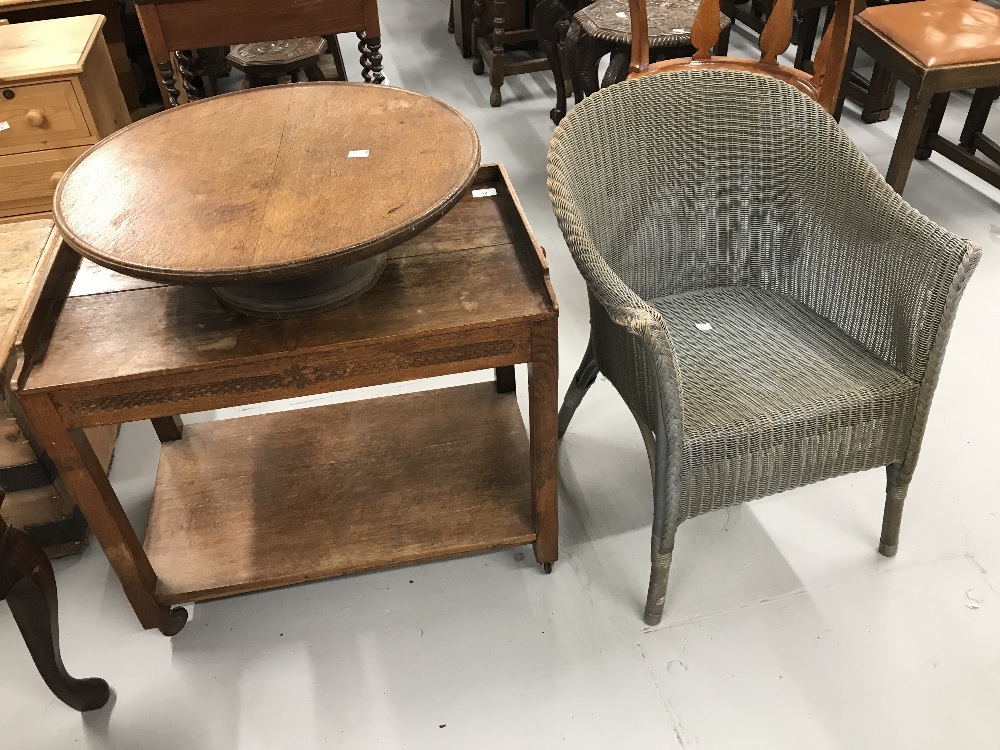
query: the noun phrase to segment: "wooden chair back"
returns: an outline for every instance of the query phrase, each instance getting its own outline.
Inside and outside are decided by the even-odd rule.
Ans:
[[[380,33],[377,0],[135,0],[137,13],[152,61],[158,70],[168,106],[177,106],[180,93],[176,87],[172,53],[177,56],[178,71],[188,97],[195,98],[193,82],[189,81],[189,59],[183,51],[300,37],[323,36],[354,32],[361,38],[360,51],[367,81],[377,66],[377,77],[381,77]]]
[[[780,64],[777,59],[790,45],[792,35],[794,0],[776,0],[760,37],[761,59],[712,56],[711,51],[720,38],[720,0],[702,0],[691,29],[691,43],[696,51],[694,57],[666,60],[650,65],[648,23],[645,0],[630,0],[632,46],[629,78],[688,68],[711,68],[748,71],[770,76],[787,82],[815,100],[831,114],[835,110],[849,47],[850,34],[853,21],[855,0],[837,0],[832,21],[828,26],[816,55],[812,74]]]

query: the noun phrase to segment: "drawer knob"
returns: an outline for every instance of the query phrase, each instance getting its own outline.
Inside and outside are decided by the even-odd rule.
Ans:
[[[59,171],[52,174],[49,181],[53,191],[57,186],[64,174],[64,171]]]
[[[44,113],[36,109],[31,109],[26,112],[25,116],[25,120],[30,127],[38,128],[43,126],[46,120]]]

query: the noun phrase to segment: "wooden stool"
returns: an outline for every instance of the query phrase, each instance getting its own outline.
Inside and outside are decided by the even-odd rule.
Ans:
[[[242,88],[253,88],[276,84],[282,76],[289,76],[294,83],[301,71],[309,81],[321,81],[326,80],[318,64],[320,57],[328,50],[328,40],[322,37],[308,37],[302,38],[235,45],[226,59],[231,65],[244,73],[246,78]],[[334,59],[337,66],[338,80],[346,80],[339,48],[334,35]]]
[[[919,2],[868,8],[856,17],[845,76],[849,76],[857,48],[862,49],[876,60],[879,74],[872,79],[895,77],[909,87],[910,93],[886,178],[896,191],[902,193],[914,158],[925,159],[935,150],[995,186],[1000,187],[1000,168],[974,156],[977,147],[987,158],[1000,162],[1000,147],[982,135],[981,131],[1000,80],[1000,11],[972,0],[928,0]],[[960,144],[949,141],[938,134],[951,91],[970,89],[983,89],[977,94]],[[866,121],[883,119],[868,105]],[[844,85],[836,113],[839,118],[847,90]],[[874,94],[885,101],[884,85]]]
[[[508,8],[508,0],[473,0],[474,13],[471,30],[473,37],[473,72],[477,75],[483,74],[489,67],[491,88],[490,103],[491,107],[500,107],[502,103],[501,88],[506,76],[544,71],[550,68],[548,59],[541,53],[530,53],[526,59],[520,60],[508,59],[509,47],[538,41],[533,27],[517,29],[515,19],[507,15],[514,9]],[[493,27],[486,22],[487,2],[492,6]],[[525,15],[530,15],[530,7],[524,7]]]

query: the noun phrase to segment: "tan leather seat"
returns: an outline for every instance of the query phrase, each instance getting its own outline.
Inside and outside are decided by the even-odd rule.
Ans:
[[[973,0],[927,0],[920,2],[905,3],[868,8],[858,16],[862,21],[891,41],[926,68],[1000,60],[1000,11]]]

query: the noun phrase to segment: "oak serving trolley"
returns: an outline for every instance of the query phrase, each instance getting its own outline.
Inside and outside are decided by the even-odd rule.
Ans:
[[[73,283],[82,258],[55,233],[47,252],[48,279],[37,292],[36,313],[20,331],[12,388],[107,554],[142,625],[172,635],[182,628],[188,615],[178,604],[472,552],[533,543],[537,562],[549,570],[557,557],[557,305],[543,252],[532,235],[502,165],[482,166],[459,201],[438,221],[388,252],[380,281],[352,303],[314,315],[284,319],[250,317],[222,307],[207,286],[179,286],[111,274],[107,286]],[[86,427],[151,419],[163,445],[144,544],[127,518],[84,433]],[[493,382],[184,426],[176,415],[495,367]],[[514,364],[529,365],[529,431],[525,431],[514,391]]]

